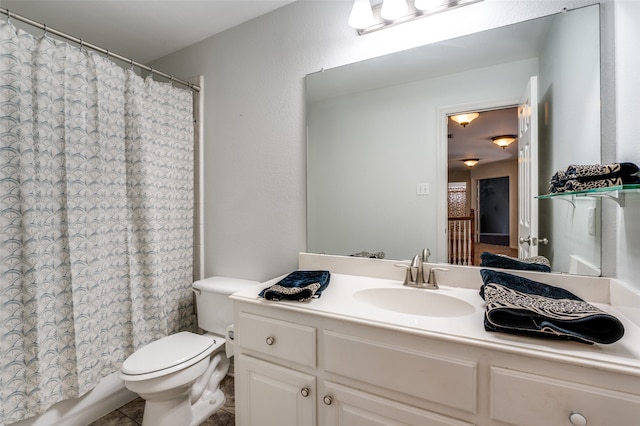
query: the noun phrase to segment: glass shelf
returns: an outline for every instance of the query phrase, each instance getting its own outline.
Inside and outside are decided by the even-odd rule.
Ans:
[[[559,199],[570,202],[575,207],[574,199],[578,197],[596,197],[613,199],[615,201],[622,207],[624,207],[624,202],[625,194],[630,193],[640,193],[640,184],[630,184],[626,185],[622,185],[599,188],[581,191],[553,193],[549,194],[541,195],[535,198],[542,199]]]

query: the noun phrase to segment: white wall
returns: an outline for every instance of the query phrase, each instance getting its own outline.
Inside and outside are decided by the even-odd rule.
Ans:
[[[427,246],[434,258],[438,258],[436,193],[438,186],[447,184],[439,180],[436,150],[438,138],[438,109],[443,106],[494,99],[517,99],[531,76],[538,73],[538,60],[534,58],[383,88],[317,102],[308,106],[308,156],[313,159],[313,167],[308,169],[308,250],[314,252],[346,255],[362,251],[377,252],[383,250],[390,259],[410,259]],[[417,183],[430,183],[430,195],[416,196]],[[518,203],[515,193],[514,210]]]
[[[640,2],[633,0],[619,0],[615,2],[616,36],[616,73],[617,95],[617,155],[618,161],[629,161],[640,165],[640,105],[638,71],[640,67],[640,57],[638,53],[638,40],[640,40]],[[640,289],[640,220],[640,194],[626,196],[625,208],[618,208],[618,219],[619,241],[617,249],[617,260],[618,278]]]
[[[540,163],[544,168],[540,174],[540,194],[548,193],[549,178],[558,170],[565,170],[571,164],[597,164],[601,162],[600,149],[601,140],[600,113],[600,69],[596,64],[600,63],[599,33],[593,32],[587,23],[598,22],[598,8],[584,8],[568,14],[561,14],[551,27],[540,58],[539,90],[541,104],[539,118],[541,124],[539,153]],[[569,271],[570,255],[574,255],[586,262],[599,268],[601,263],[600,229],[589,232],[589,209],[599,209],[596,200],[582,198],[573,205],[562,200],[539,200],[540,238],[547,238],[552,242],[548,246],[540,245],[540,254],[550,258],[553,270]],[[585,64],[595,64],[586,68]],[[582,94],[578,99],[576,93]]]
[[[153,66],[172,74],[187,77],[203,74],[204,78],[205,113],[204,134],[205,275],[217,274],[262,280],[293,270],[297,263],[297,252],[306,249],[306,190],[304,76],[309,73],[388,53],[558,12],[564,8],[596,3],[590,0],[573,1],[489,0],[360,37],[346,25],[352,1],[299,1],[292,4],[220,34],[155,62]],[[629,19],[627,31],[631,31],[633,21]],[[633,88],[629,77],[627,90]],[[629,44],[628,55],[634,54]]]

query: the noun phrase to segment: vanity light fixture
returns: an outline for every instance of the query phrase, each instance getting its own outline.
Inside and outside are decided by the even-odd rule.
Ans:
[[[461,160],[464,164],[470,168],[474,167],[479,161],[479,159],[463,159],[465,160]]]
[[[475,112],[471,113],[470,113],[454,115],[450,117],[451,119],[464,127],[466,127],[468,124],[479,116],[479,113]]]
[[[365,28],[369,27],[375,24],[375,22],[371,5],[370,0],[355,0],[348,22],[351,27],[356,29]]]
[[[517,137],[514,135],[502,135],[500,136],[496,136],[491,138],[494,144],[498,146],[503,149],[507,148],[509,145],[516,141]]]
[[[380,14],[383,19],[387,21],[393,21],[398,19],[406,15],[408,11],[408,6],[406,0],[384,0],[381,7]]]
[[[351,27],[356,29],[359,35],[361,35],[420,18],[479,2],[484,0],[354,0],[353,8],[350,14],[348,22]]]

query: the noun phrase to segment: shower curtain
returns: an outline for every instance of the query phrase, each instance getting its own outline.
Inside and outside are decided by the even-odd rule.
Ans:
[[[117,371],[125,358],[141,345],[192,326],[193,199],[193,117],[191,92],[143,78],[99,55],[46,36],[35,36],[16,28],[10,23],[0,22],[0,280],[0,426],[39,414],[58,401],[78,397],[92,389],[102,377]]]

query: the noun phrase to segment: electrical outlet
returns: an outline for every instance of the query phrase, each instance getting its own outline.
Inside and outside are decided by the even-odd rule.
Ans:
[[[430,184],[428,183],[418,183],[416,189],[416,194],[419,195],[429,195],[430,191]]]

